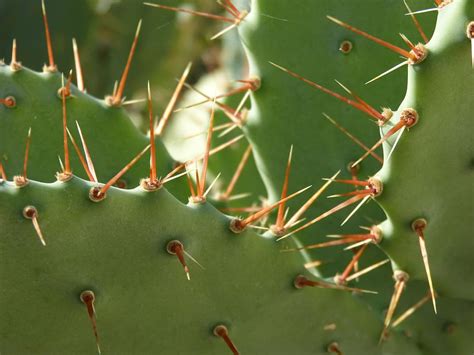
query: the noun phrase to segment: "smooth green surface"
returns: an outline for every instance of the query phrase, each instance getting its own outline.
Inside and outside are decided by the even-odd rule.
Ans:
[[[94,339],[85,307],[79,300],[80,291],[91,288],[96,294],[96,310],[103,354],[189,354],[193,353],[220,354],[228,352],[223,341],[210,334],[214,325],[222,322],[229,327],[231,337],[243,354],[324,354],[326,345],[335,340],[352,354],[399,354],[420,354],[406,339],[394,335],[382,348],[376,345],[382,322],[363,304],[346,292],[308,288],[299,291],[292,286],[293,280],[303,269],[300,255],[289,257],[280,253],[274,241],[260,237],[251,231],[237,236],[228,230],[229,220],[208,205],[188,207],[179,203],[164,189],[154,193],[146,193],[138,189],[130,191],[111,189],[103,202],[93,203],[87,199],[89,184],[75,178],[69,182],[49,184],[31,182],[26,188],[18,189],[7,183],[0,185],[0,223],[10,227],[0,233],[2,269],[1,274],[0,307],[2,311],[0,326],[2,354],[93,354],[95,350]],[[203,270],[186,256],[192,279],[188,282],[177,258],[165,252],[166,244],[173,238],[182,241],[186,251],[203,265]],[[43,247],[37,239],[30,220],[24,219],[21,210],[26,205],[36,205],[47,245]],[[324,325],[336,323],[336,331],[324,331]]]
[[[413,278],[426,279],[416,234],[411,229],[411,221],[422,216],[429,222],[425,232],[427,249],[435,288],[441,295],[474,300],[474,276],[472,272],[472,251],[474,247],[472,213],[474,209],[473,168],[474,147],[472,138],[474,109],[471,97],[474,90],[474,72],[471,66],[471,44],[465,34],[467,24],[474,16],[472,1],[459,0],[441,11],[439,21],[433,38],[427,47],[430,52],[426,61],[410,69],[407,96],[400,106],[399,112],[408,107],[414,108],[419,114],[419,123],[401,138],[392,156],[380,173],[384,184],[384,194],[378,199],[388,216],[388,221],[384,223],[387,234],[386,242],[381,245],[399,267],[409,273]],[[400,116],[396,114],[391,122],[397,123]],[[390,144],[386,144],[386,154],[390,149]]]

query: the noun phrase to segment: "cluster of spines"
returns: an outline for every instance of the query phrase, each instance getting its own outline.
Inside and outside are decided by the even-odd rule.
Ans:
[[[150,87],[148,83],[148,102],[150,129],[150,144],[108,182],[100,187],[90,155],[79,125],[77,127],[83,147],[85,158],[67,128],[66,98],[70,95],[71,74],[60,92],[63,110],[64,156],[64,166],[62,172],[58,173],[58,181],[68,181],[72,175],[69,159],[68,136],[90,180],[98,186],[91,188],[90,199],[97,202],[105,198],[107,190],[150,149],[150,177],[142,180],[141,185],[147,191],[157,190],[184,168],[191,192],[190,202],[203,203],[213,184],[205,191],[208,158],[223,147],[211,149],[212,132],[216,129],[213,124],[215,104],[233,121],[225,127],[241,126],[244,120],[240,112],[251,91],[257,90],[260,84],[259,78],[243,80],[243,86],[228,93],[212,97],[202,94],[207,99],[197,104],[213,101],[213,106],[208,127],[205,153],[192,161],[181,164],[163,179],[157,179],[156,153],[153,136],[161,134],[173,110],[183,86],[189,86],[185,82],[190,70],[190,64],[184,72],[159,124],[155,123],[152,111]],[[358,206],[343,223],[347,221],[363,203],[378,196],[383,190],[382,182],[375,177],[365,180],[337,180],[338,172],[332,177],[285,223],[285,202],[303,192],[308,188],[287,195],[292,153],[291,149],[286,167],[281,199],[275,203],[260,209],[245,219],[234,218],[230,223],[230,229],[237,234],[278,208],[276,223],[267,229],[281,240],[302,230],[344,208],[358,202]],[[340,235],[336,241],[305,246],[294,250],[317,248],[354,243],[349,247],[358,250],[341,275],[336,275],[334,284],[322,281],[313,281],[299,275],[295,280],[295,287],[300,288],[307,286],[339,289],[349,291],[367,292],[344,284],[388,262],[384,260],[357,272],[351,273],[357,269],[356,265],[369,243],[380,243],[383,234],[378,226],[371,226],[367,234]],[[394,274],[395,282],[394,291],[384,323],[383,337],[391,324],[398,325],[430,298],[436,313],[435,293],[431,278],[423,232],[427,224],[426,220],[418,218],[413,221],[412,228],[419,240],[431,292],[392,323],[392,317],[409,277],[404,271],[396,270]],[[351,196],[350,198],[295,230],[290,229],[300,223],[303,214],[332,182],[351,184],[357,188],[353,191],[329,197]],[[409,108],[401,112],[399,122],[391,127],[372,148],[368,148],[326,114],[328,119],[366,151],[360,159],[350,164],[350,168],[356,168],[361,161],[370,155],[382,163],[382,159],[373,151],[399,131],[398,141],[404,130],[415,125],[419,118],[416,110]],[[383,127],[391,118],[393,113],[387,109],[379,112],[342,84],[338,83],[352,98],[347,98],[306,79],[287,69],[272,63],[273,65],[367,114]],[[400,64],[420,64],[429,54],[422,43],[415,45],[402,35],[403,40],[409,45],[410,51],[403,50],[332,17],[327,17],[334,22],[382,45],[405,57],[406,61]],[[184,11],[233,24],[212,38],[216,38],[236,26],[245,19],[246,11],[240,11],[228,0],[223,6],[234,19],[154,4],[149,5],[175,11]],[[106,101],[111,107],[124,104],[123,94],[128,73],[139,36],[141,22],[139,22],[127,63],[118,87]],[[93,291],[87,290],[80,294],[81,301],[85,304],[94,329],[98,349],[100,354],[99,340],[96,326],[94,305],[95,297]],[[229,200],[233,189],[252,151],[249,145],[227,189],[220,197],[224,200]],[[43,1],[43,13],[49,62],[44,71],[56,71],[45,7]],[[167,252],[177,256],[189,279],[189,269],[184,259],[185,251],[182,242],[174,241],[168,245]],[[24,217],[32,220],[36,232],[43,245],[46,245],[38,220],[38,212],[34,206],[26,206],[23,211]],[[23,173],[13,179],[16,186],[21,187],[27,184],[27,167],[31,133],[31,128],[27,135]],[[214,330],[215,335],[222,338],[234,354],[239,353],[231,340],[226,325],[217,325]],[[236,110],[216,100],[242,92],[246,95]],[[77,46],[73,40],[78,86],[81,91],[85,91]],[[196,190],[191,181],[187,167],[201,159],[203,163],[200,175],[196,167]],[[16,57],[16,41],[13,42],[11,69],[20,70],[21,66]],[[5,107],[12,108],[16,106],[16,98],[9,96],[0,100]],[[407,7],[425,43],[427,38],[412,11]],[[467,37],[473,41],[474,32],[472,22],[467,30]],[[0,161],[1,180],[7,180],[5,170]],[[338,345],[334,343],[327,351],[339,353]],[[447,6],[448,2],[437,1],[437,9]],[[374,80],[399,67],[398,65]]]

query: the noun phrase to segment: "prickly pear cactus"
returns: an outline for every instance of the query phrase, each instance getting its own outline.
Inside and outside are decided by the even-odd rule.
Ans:
[[[250,62],[249,77],[260,80],[243,82],[251,101],[248,113],[242,114],[213,97],[202,155],[175,166],[161,139],[190,68],[186,69],[164,114],[156,124],[149,97],[149,137],[139,134],[122,107],[127,68],[118,89],[105,101],[94,98],[57,73],[52,61],[43,73],[35,73],[16,61],[0,66],[0,312],[0,352],[7,354],[157,354],[330,354],[463,354],[473,351],[474,312],[468,255],[472,205],[472,146],[468,135],[473,108],[468,96],[474,87],[471,57],[473,8],[471,0],[437,1],[438,18],[431,41],[398,53],[407,56],[408,90],[400,106],[405,68],[391,74],[392,85],[358,90],[362,82],[397,59],[367,41],[350,33],[359,31],[331,17],[340,27],[325,18],[330,15],[359,26],[370,12],[384,11],[377,0],[358,5],[348,1],[307,2],[300,7],[286,2],[254,0],[247,9],[228,0],[221,3],[230,17],[213,16],[238,30]],[[235,137],[218,146],[213,131],[217,128],[214,109],[222,109],[251,144],[239,165],[243,167],[251,152],[268,191],[268,202],[241,210],[243,216],[231,216],[218,211],[208,198],[213,185],[208,162],[223,148],[237,144]],[[294,77],[309,76],[337,79],[352,88],[337,99],[314,92]],[[394,26],[380,23],[391,30],[411,21],[401,3],[390,1],[386,7]],[[362,149],[349,140],[344,142],[337,115],[353,116],[341,121],[348,131],[368,144],[382,138],[373,149]],[[313,245],[318,236],[337,233],[331,246],[349,245],[354,253]],[[351,205],[361,207],[343,228],[334,213]],[[359,97],[369,100],[373,93],[375,104],[400,108],[378,112]],[[187,205],[177,199],[187,181],[190,191]],[[234,205],[230,198],[217,200],[216,205],[229,211]],[[306,53],[320,44],[314,55],[327,65],[320,67]],[[331,193],[349,199],[339,203],[324,198]],[[167,182],[185,172],[175,190]],[[357,109],[377,120],[364,122]],[[367,225],[369,230],[352,234],[357,225]],[[220,158],[222,170],[235,166]],[[437,315],[425,304],[436,301]],[[287,47],[281,38],[296,38]],[[161,10],[184,11],[160,5]],[[360,202],[377,201],[367,208]]]
[[[55,173],[60,170],[58,155],[63,155],[63,132],[61,124],[63,116],[60,90],[63,86],[60,73],[38,73],[25,68],[13,71],[10,65],[0,65],[1,97],[11,97],[16,101],[13,107],[2,105],[2,117],[0,139],[1,158],[6,174],[11,176],[19,174],[22,169],[25,143],[27,131],[31,128],[31,142],[28,169],[28,176],[33,179],[45,182],[55,181]],[[148,138],[135,130],[133,124],[122,108],[110,106],[103,100],[98,100],[72,86],[70,95],[66,99],[66,117],[70,131],[80,146],[80,138],[76,124],[78,122],[87,144],[96,169],[97,176],[102,180],[109,179],[148,143]],[[141,161],[123,179],[128,185],[135,186],[146,173],[148,165],[145,161]],[[76,154],[73,154],[73,146],[69,143],[71,151],[71,164],[73,172],[79,176],[87,178]],[[159,164],[166,170],[171,169],[172,163],[164,148],[159,142]]]

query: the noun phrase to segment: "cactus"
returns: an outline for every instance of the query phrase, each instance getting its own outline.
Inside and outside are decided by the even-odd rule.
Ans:
[[[234,217],[219,212],[206,197],[212,177],[207,173],[217,141],[212,133],[216,125],[215,109],[225,107],[220,103],[212,105],[202,154],[175,169],[161,137],[175,103],[173,99],[156,127],[149,94],[150,138],[138,132],[121,107],[126,71],[118,90],[109,99],[99,100],[72,85],[70,75],[62,79],[50,57],[46,73],[38,74],[19,64],[14,55],[10,64],[0,65],[0,192],[1,294],[0,351],[6,354],[70,353],[87,354],[95,352],[124,354],[175,353],[310,354],[461,354],[471,351],[474,313],[466,236],[472,228],[468,213],[472,210],[472,191],[468,189],[472,165],[472,147],[467,144],[472,105],[468,98],[473,89],[471,58],[473,6],[471,0],[437,1],[438,20],[430,42],[398,53],[408,55],[408,90],[397,111],[377,112],[350,90],[346,106],[322,93],[315,93],[294,77],[328,81],[337,76],[363,97],[392,106],[401,100],[403,80],[400,69],[383,89],[357,89],[363,79],[388,65],[389,52],[375,52],[367,40],[349,34],[363,21],[361,17],[343,18],[344,13],[367,15],[377,1],[354,5],[346,1],[309,3],[303,6],[267,0],[254,0],[248,13],[227,0],[222,3],[233,19],[224,20],[237,28],[250,63],[249,78],[260,77],[262,85],[252,89],[250,111],[241,125],[268,193],[268,202],[246,217]],[[366,142],[381,140],[365,153],[320,116],[323,112]],[[188,171],[187,181],[192,193],[186,205],[179,201],[184,180],[171,187],[162,183],[185,167],[192,169],[196,160],[202,166]],[[336,252],[320,245],[308,250],[317,235],[340,233],[333,245],[355,245],[354,254]],[[334,212],[373,198],[377,203],[358,211],[343,228]],[[313,32],[307,26],[318,26],[315,55],[328,64],[318,69],[306,53],[315,47],[306,45]],[[393,1],[386,11],[400,10],[399,17],[390,12],[393,27],[412,21],[402,14],[402,4]],[[351,234],[367,215],[377,221],[363,234]],[[339,204],[323,199],[329,193],[349,193],[347,201]],[[357,278],[354,270],[376,263],[384,267]],[[222,158],[214,161],[213,171],[235,167]],[[354,108],[371,115],[379,126],[364,121]],[[272,38],[299,38],[289,46]],[[185,71],[173,97],[178,95],[189,71]],[[88,148],[74,150],[72,140],[79,146],[83,137]],[[121,179],[127,179],[127,189],[113,187]],[[357,186],[359,190],[341,189],[342,182]],[[217,202],[216,207],[234,206],[231,201]],[[437,316],[424,304],[437,305]],[[383,144],[383,155],[375,149]],[[436,156],[421,155],[425,150]],[[58,153],[64,166],[59,168]],[[294,212],[302,206],[305,213]],[[342,115],[356,116],[339,120]]]
[[[63,2],[51,0],[47,4],[52,38],[54,42],[54,54],[58,67],[65,71],[75,67],[72,40],[74,38],[82,61],[86,89],[97,97],[102,97],[111,93],[115,81],[119,79],[123,64],[128,54],[130,37],[135,30],[139,18],[143,19],[143,27],[139,45],[127,85],[127,96],[129,100],[142,98],[143,83],[150,80],[155,93],[154,98],[157,103],[165,104],[172,91],[176,75],[191,60],[199,66],[200,56],[208,42],[205,37],[206,33],[213,31],[214,24],[197,18],[183,18],[174,25],[173,15],[167,12],[153,13],[143,6],[137,6],[137,2],[132,0]],[[0,45],[0,54],[8,55],[13,38],[17,41],[19,57],[31,68],[36,70],[41,69],[46,59],[46,49],[43,43],[44,36],[42,19],[37,15],[41,10],[41,2],[26,0],[1,0],[0,5],[0,21],[3,25],[0,31],[0,35],[3,39]],[[195,6],[211,11],[217,8],[217,4],[212,0],[198,0]],[[170,4],[179,5],[183,1],[173,0]]]

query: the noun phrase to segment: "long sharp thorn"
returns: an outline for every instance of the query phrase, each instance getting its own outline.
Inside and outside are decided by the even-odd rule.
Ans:
[[[347,278],[354,268],[356,264],[360,259],[362,255],[366,249],[368,245],[367,243],[360,248],[346,267],[342,274],[339,278],[342,282],[346,282]]]
[[[88,290],[81,292],[80,298],[82,302],[86,305],[88,316],[91,322],[94,334],[96,340],[96,344],[98,352],[98,354],[101,354],[101,352],[97,327],[95,307],[94,303],[95,301],[95,295],[93,291]]]
[[[343,235],[339,234],[330,234],[326,235],[327,238],[342,239],[353,239],[362,240],[373,239],[374,237],[374,235],[369,233],[365,234],[347,234]]]
[[[345,193],[336,194],[328,196],[326,197],[329,198],[344,197],[348,196],[361,195],[361,194],[366,195],[368,191],[366,190],[356,190],[352,191]],[[365,185],[368,186],[370,185]]]
[[[153,115],[150,83],[149,80],[147,84],[148,98],[148,103],[149,123],[149,127],[150,133],[149,131],[150,141],[150,181],[153,182],[157,180],[156,157],[155,134],[155,123]]]
[[[436,297],[436,293],[434,289],[430,268],[428,256],[425,239],[424,232],[424,228],[425,230],[427,224],[426,220],[420,218],[414,221],[412,225],[412,229],[414,230],[418,237],[422,258],[429,285],[430,292],[434,311],[435,314],[437,314]]]
[[[74,59],[76,72],[77,86],[80,91],[85,92],[85,88],[84,84],[82,68],[80,60],[80,57],[78,48],[75,37],[72,39],[73,49]]]
[[[205,267],[200,263],[189,253],[185,250],[183,248],[183,253],[202,269],[205,270]]]
[[[168,178],[169,179],[164,179],[162,180],[162,184],[164,184],[168,182],[179,178],[187,174],[187,172],[182,172],[184,173],[181,173],[172,177]]]
[[[372,242],[372,240],[368,239],[352,244],[344,249],[345,250],[352,250],[361,246],[363,246]]]
[[[218,131],[223,130],[232,126],[234,126],[234,123],[232,122],[228,122],[217,126],[214,126],[213,130],[214,132]],[[206,133],[205,131],[204,133]]]
[[[33,226],[38,237],[43,246],[47,246],[41,229],[38,220],[38,214],[37,209],[33,206],[26,206],[23,210],[23,216],[28,219],[31,219],[32,221]]]
[[[230,338],[229,335],[228,328],[223,325],[219,325],[214,328],[214,329],[213,333],[218,337],[222,338],[226,344],[233,354],[234,355],[238,355],[240,354],[238,350]]]
[[[248,90],[244,95],[236,109],[234,115],[238,117],[246,102],[250,96],[251,92],[251,90]]]
[[[64,165],[60,156],[58,154],[58,159],[60,167],[61,170],[59,171],[64,171]]]
[[[238,180],[241,175],[244,168],[252,152],[252,148],[250,144],[247,149],[245,151],[233,176],[232,177],[230,182],[225,192],[221,195],[221,199],[226,200],[230,197]]]
[[[251,193],[240,193],[242,194],[238,194],[230,196],[229,197],[227,200],[228,201],[233,201],[241,199],[246,198],[252,195]]]
[[[46,244],[40,227],[38,222],[37,217],[33,217],[32,222],[35,230],[38,236],[38,237],[43,245],[46,246]]]
[[[403,126],[398,135],[396,139],[389,152],[385,161],[387,162],[389,161],[391,157],[393,152],[394,152],[396,147],[402,136],[406,128],[406,126]]]
[[[386,119],[383,115],[361,98],[351,90],[347,88],[347,87],[337,80],[334,81],[340,86],[348,93],[367,110],[364,112],[376,119],[384,122]]]
[[[200,195],[201,197],[200,192],[200,185],[201,187],[199,172],[198,166],[198,162],[196,161],[195,161],[195,170],[196,188],[196,195],[199,199]]]
[[[17,62],[17,48],[16,39],[13,39],[12,43],[12,47],[11,62],[12,64]]]
[[[206,99],[201,101],[182,107],[178,108],[173,111],[173,113],[176,113],[189,109],[205,104],[211,101],[210,99]],[[218,98],[218,96],[215,97]]]
[[[217,99],[229,97],[243,92],[250,91],[255,91],[256,86],[254,81],[239,81],[245,84],[241,86],[227,92],[225,94],[217,95],[216,98]]]
[[[231,0],[224,0],[227,5],[237,17],[240,16],[240,12],[237,8],[232,2]]]
[[[402,39],[411,49],[415,49],[415,45],[407,38],[407,36],[402,33],[399,33],[399,34]]]
[[[394,52],[407,58],[411,58],[412,56],[409,52],[397,46],[391,44],[387,42],[369,34],[352,26],[341,21],[331,16],[327,16],[328,19],[342,27],[343,27],[370,40],[391,50]]]
[[[12,44],[12,49],[10,66],[13,71],[15,71],[21,69],[21,64],[22,63],[18,62],[17,53],[17,44],[16,39],[13,39]]]
[[[196,196],[192,181],[188,171],[186,171],[187,181],[190,191],[192,199],[193,198]]]
[[[219,178],[221,174],[220,172],[214,179],[209,186],[205,192],[204,191],[203,197],[206,198],[206,197]]]
[[[365,187],[370,185],[371,184],[367,181],[355,180],[335,179],[333,181],[337,183],[349,184],[352,185],[361,186]],[[325,180],[331,180],[329,179],[322,179]]]
[[[293,145],[291,145],[288,157],[287,164],[285,172],[284,180],[280,199],[283,200],[287,195],[288,190],[289,176],[291,168],[292,155],[293,151]],[[277,217],[276,224],[277,229],[281,230],[284,226],[285,222],[284,214],[285,210],[285,204],[283,201],[278,207]]]
[[[220,5],[223,9],[234,17],[235,17],[239,16],[234,12],[232,8],[231,8],[226,4],[222,3],[222,1],[221,0],[217,0],[218,5]]]
[[[285,249],[283,250],[284,252],[316,249],[329,247],[352,243],[356,241],[361,241],[361,240],[365,241],[372,238],[371,237],[370,235],[363,234],[361,235],[349,235],[337,240],[315,244],[310,245],[291,249]]]
[[[244,135],[240,135],[236,137],[214,148],[210,151],[209,155],[211,156],[234,144],[240,140],[244,137]],[[202,157],[198,158],[201,159],[202,159]]]
[[[420,308],[431,299],[431,296],[429,292],[428,294],[419,301],[414,305],[408,309],[401,315],[395,320],[393,321],[392,326],[392,327],[396,327],[409,317],[417,310]]]
[[[391,260],[387,259],[380,262],[376,263],[357,272],[351,275],[346,278],[346,281],[349,282],[362,276],[366,274],[383,265],[384,265],[390,261]]]
[[[260,219],[271,212],[274,209],[280,205],[280,204],[289,200],[300,194],[310,188],[312,186],[308,186],[308,187],[302,189],[288,196],[269,206],[262,208],[261,210],[254,214],[241,221],[240,224],[243,228],[248,225]]]
[[[237,27],[239,23],[234,23],[230,25],[214,35],[209,39],[214,40],[220,37],[231,30]]]
[[[42,0],[42,13],[45,32],[46,41],[48,54],[49,66],[47,66],[47,70],[50,71],[56,71],[57,69],[54,59],[52,44],[49,28],[44,0]]]
[[[163,115],[158,124],[157,129],[157,135],[161,135],[174,109],[176,103],[178,99],[186,80],[191,70],[192,64],[190,61],[187,65],[173,93],[172,97],[167,106]]]
[[[405,288],[407,280],[407,277],[402,276],[397,278],[394,286],[394,290],[384,321],[384,327],[380,337],[379,343],[381,343],[385,337],[387,331],[390,326],[392,318],[400,299],[402,293]]]
[[[67,128],[67,132],[73,146],[85,171],[88,176],[89,180],[92,182],[97,182],[93,175],[92,174],[86,161],[79,148],[79,147],[76,142],[69,130]],[[58,156],[62,170],[64,170],[64,167],[61,160],[59,156]]]
[[[316,268],[322,265],[324,263],[320,260],[316,260],[314,261],[308,262],[304,264],[304,266],[307,270],[308,269]]]
[[[129,54],[126,65],[123,72],[119,83],[118,88],[112,99],[112,105],[119,105],[122,103],[123,95],[125,88],[125,86],[131,65],[132,61],[136,48],[141,28],[142,20],[140,19],[138,23],[135,35]]]
[[[105,194],[110,187],[114,184],[132,167],[146,152],[150,147],[150,145],[148,145],[123,168],[111,179],[101,188],[98,194],[101,196],[105,195]]]
[[[395,133],[404,127],[405,127],[405,123],[402,121],[400,121],[394,126],[371,148],[360,158],[355,162],[352,164],[352,168],[353,167],[357,165],[367,157],[370,153],[376,149]]]
[[[88,169],[92,175],[93,181],[97,183],[98,181],[93,162],[88,148],[84,137],[80,126],[77,120],[76,121],[76,125],[81,141],[85,156]]]
[[[65,86],[64,85],[65,89],[66,96],[69,96],[71,93],[70,89],[72,82],[72,78],[73,72],[72,68],[69,72],[67,80]]]
[[[409,62],[407,61],[403,61],[405,62],[400,63],[386,71],[370,80],[365,83],[365,85],[369,84],[396,70],[404,66],[404,65],[408,65]]]
[[[288,237],[307,228],[312,225],[334,213],[335,213],[340,210],[355,203],[364,198],[368,196],[364,195],[356,195],[349,199],[344,202],[341,203],[331,209],[327,211],[300,227],[277,239],[277,241],[279,241]]]
[[[176,256],[183,267],[186,274],[187,279],[190,280],[190,272],[184,257],[185,252],[184,251],[184,247],[182,243],[176,240],[169,242],[167,246],[167,251],[171,254]]]
[[[474,70],[474,36],[471,40],[471,57],[472,67]]]
[[[134,99],[136,100],[131,100],[123,101],[122,106],[132,105],[138,103],[146,102],[148,100],[146,99]]]
[[[430,12],[439,11],[439,8],[435,7],[436,8],[432,8],[416,11],[407,13],[404,15],[413,15],[425,13]]]
[[[65,168],[63,172],[64,174],[69,175],[71,174],[71,170],[70,161],[68,141],[67,130],[67,119],[66,96],[66,92],[68,91],[67,86],[63,86],[62,90],[61,88],[62,110],[62,118],[63,138],[64,154]]]
[[[114,83],[113,91],[112,96],[114,97],[116,95],[118,87],[118,83],[117,79]]]
[[[223,16],[206,13],[182,8],[173,7],[159,4],[144,2],[144,5],[155,7],[171,11],[178,12],[188,13],[189,14],[208,18],[225,22],[233,23],[236,21],[234,20]]]
[[[357,138],[348,131],[341,125],[329,116],[323,112],[323,116],[329,120],[332,124],[348,137],[355,143],[365,150],[366,152],[370,150],[370,149]],[[370,153],[371,157],[372,156],[381,163],[383,164],[383,160],[380,156],[373,152]]]
[[[330,95],[343,102],[365,113],[367,113],[365,106],[358,102],[345,97],[326,88],[314,82],[309,80],[294,72],[284,67],[269,61],[270,64],[292,76],[297,79],[302,81],[311,86]]]
[[[285,229],[290,228],[296,223],[296,221],[300,219],[300,218],[311,206],[327,188],[331,185],[334,180],[340,173],[340,171],[338,171],[318,190],[314,193],[311,197],[288,221],[285,225],[284,227]]]
[[[362,200],[344,220],[341,224],[341,226],[345,225],[356,212],[364,205],[371,196],[370,195],[366,195]]]
[[[215,112],[215,107],[216,106],[212,105],[208,129],[206,145],[205,151],[201,176],[201,184],[198,188],[198,195],[199,197],[203,197],[204,192],[205,188],[207,172],[209,159],[209,155],[211,148],[213,128]]]
[[[241,140],[244,136],[245,135],[240,135],[214,148],[209,152],[209,156],[216,154]],[[168,173],[164,179],[165,180],[167,180],[173,176],[178,172],[184,168],[187,163],[189,163],[203,159],[204,155],[202,155],[185,163],[180,164],[169,173]]]
[[[348,287],[327,282],[323,281],[316,281],[310,280],[303,276],[298,276],[295,281],[295,286],[298,288],[302,288],[306,286],[313,287],[339,290],[351,292],[358,292],[376,294],[378,293],[370,290],[366,290],[358,288]]]
[[[177,165],[172,171],[167,174],[163,180],[163,182],[171,179],[175,174],[183,169],[186,169],[186,163],[181,163]]]
[[[24,159],[23,166],[23,170],[22,175],[25,180],[27,180],[27,172],[29,156],[29,153],[31,141],[31,131],[32,133],[31,126],[28,131],[25,149]]]
[[[232,125],[228,128],[222,132],[218,135],[218,138],[221,138],[225,136],[231,132],[238,127],[240,126],[234,123],[232,123]]]
[[[409,13],[410,13],[411,18],[417,30],[423,39],[423,40],[425,43],[425,44],[429,42],[429,40],[422,28],[421,24],[419,22],[414,14],[411,14],[412,11],[406,1],[407,0],[403,0],[403,1],[408,12]]]
[[[264,227],[250,224],[246,226],[246,227],[259,230],[268,231],[269,229],[268,227]]]

